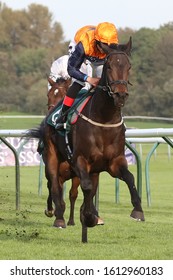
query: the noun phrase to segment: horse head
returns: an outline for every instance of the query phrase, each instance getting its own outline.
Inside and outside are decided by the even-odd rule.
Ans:
[[[104,65],[103,72],[101,80],[102,85],[104,85],[105,89],[111,97],[113,97],[115,105],[120,107],[124,106],[126,100],[129,94],[128,93],[128,84],[130,84],[129,79],[128,81],[129,72],[131,65],[129,59],[130,54],[132,46],[131,36],[127,44],[112,45],[114,46],[110,46],[112,47],[104,46],[107,54],[106,60]]]
[[[67,79],[62,78],[62,77],[56,80],[56,82],[52,80],[52,79],[48,77],[48,81],[51,86],[47,94],[48,99],[48,103],[47,105],[48,107],[48,111],[50,111],[57,103],[63,99],[66,94],[67,91],[71,83],[71,78]]]

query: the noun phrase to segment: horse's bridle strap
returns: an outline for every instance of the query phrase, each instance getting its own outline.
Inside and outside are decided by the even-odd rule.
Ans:
[[[104,124],[96,122],[90,119],[84,115],[79,112],[77,112],[80,117],[90,123],[97,126],[102,127],[110,128],[113,127],[118,127],[123,124],[123,119],[120,119],[122,120],[118,123],[114,124]]]

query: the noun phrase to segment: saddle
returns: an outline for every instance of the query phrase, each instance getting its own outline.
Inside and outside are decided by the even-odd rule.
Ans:
[[[67,135],[69,132],[72,124],[74,124],[77,120],[79,116],[79,113],[81,113],[83,109],[88,102],[92,96],[94,94],[90,91],[85,90],[87,89],[82,89],[78,94],[76,99],[72,107],[69,109],[66,124],[66,129],[57,131],[60,135],[65,137],[65,140],[67,148],[67,154],[69,159],[71,159],[72,155],[71,147],[69,146],[68,139],[68,138],[64,136]],[[54,111],[47,117],[46,121],[50,126],[55,127],[57,118],[59,118],[59,115],[61,111],[62,105],[62,101],[61,101]],[[44,145],[42,141],[39,141],[37,151],[41,156],[44,150]]]
[[[77,120],[79,116],[79,113],[81,113],[83,109],[86,105],[92,96],[94,94],[90,91],[85,90],[87,89],[83,89],[81,90],[80,90],[74,103],[70,109],[68,111],[67,119],[65,127],[66,127],[66,133],[69,132],[72,124],[76,123]],[[55,110],[48,116],[47,121],[48,124],[54,127],[56,126],[56,121],[59,117],[60,111],[61,113],[62,103],[58,106],[57,106]],[[61,135],[63,131],[60,131]]]

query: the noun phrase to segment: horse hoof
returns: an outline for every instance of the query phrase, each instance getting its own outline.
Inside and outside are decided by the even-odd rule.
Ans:
[[[53,217],[54,215],[54,209],[50,210],[47,210],[46,208],[45,212],[44,212],[47,217]]]
[[[84,218],[84,225],[87,227],[93,227],[97,225],[98,221],[98,217],[94,215],[90,214],[88,216],[87,214]]]
[[[54,222],[53,226],[59,228],[66,228],[66,226],[65,221],[60,219],[56,219]]]
[[[137,221],[145,221],[144,215],[143,212],[139,211],[133,210],[130,216],[131,218]]]
[[[67,223],[68,226],[74,226],[75,224],[75,222],[74,221],[70,221],[70,219]]]
[[[104,225],[104,221],[99,217],[98,216],[97,225]]]

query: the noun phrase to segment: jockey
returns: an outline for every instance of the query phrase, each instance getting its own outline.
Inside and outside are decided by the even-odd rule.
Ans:
[[[71,78],[69,74],[68,73],[67,69],[69,57],[71,56],[75,49],[76,43],[72,41],[69,43],[68,50],[68,55],[65,55],[60,57],[53,62],[51,66],[49,77],[55,82],[60,78],[69,79]],[[91,64],[87,59],[84,64],[83,62],[80,69],[80,70],[87,75],[92,76],[92,69]],[[87,82],[83,83],[82,81],[81,84],[82,88],[88,91],[90,88],[91,87],[89,83]],[[43,151],[43,143],[41,139],[38,144],[38,146],[37,151],[41,154]],[[48,91],[50,90],[51,86],[48,81]],[[72,84],[74,80],[75,79],[72,79]]]
[[[69,79],[70,77],[67,70],[68,62],[69,58],[74,51],[76,46],[75,42],[71,41],[68,47],[68,55],[61,56],[52,63],[49,76],[53,81],[57,81],[57,79],[61,78],[61,77],[65,79]],[[92,69],[89,61],[87,61],[81,65],[81,71],[89,75],[93,75],[91,73]],[[83,84],[85,88],[86,89],[88,90],[90,87],[89,83],[85,83],[84,85],[82,82],[82,86]],[[50,90],[51,86],[48,82],[48,91]]]
[[[55,81],[60,78],[69,79],[70,77],[67,71],[68,60],[70,55],[74,52],[75,46],[76,45],[75,43],[71,41],[68,47],[68,55],[65,55],[60,57],[53,62],[51,66],[49,77],[54,81]],[[48,91],[51,87],[51,86],[48,82]]]
[[[104,48],[105,45],[112,47],[118,44],[118,37],[117,30],[114,24],[108,22],[104,22],[94,26],[85,26],[78,30],[74,38],[76,45],[74,52],[71,55],[68,61],[68,67],[67,69],[69,74],[74,80],[72,84],[69,88],[63,102],[62,110],[59,119],[57,119],[56,129],[61,129],[63,126],[67,116],[66,112],[73,104],[78,93],[87,81],[91,86],[96,87],[100,79],[104,62],[106,55]],[[93,70],[91,75],[86,74],[86,73],[81,71],[80,67],[85,60],[90,61]]]

